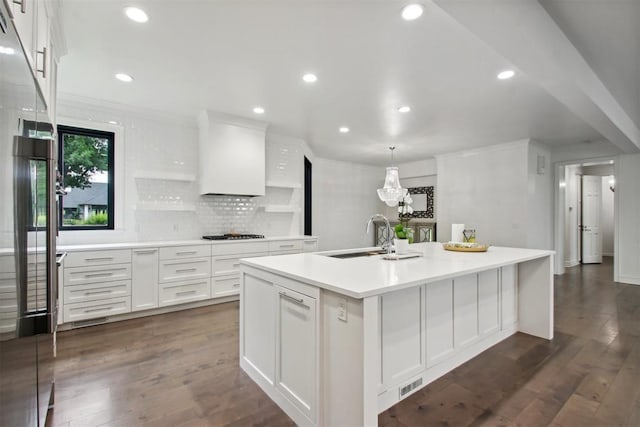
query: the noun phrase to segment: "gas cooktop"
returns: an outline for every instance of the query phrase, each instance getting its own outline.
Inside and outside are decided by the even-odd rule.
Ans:
[[[253,239],[260,239],[265,237],[264,235],[252,234],[244,234],[229,233],[222,235],[215,235],[203,236],[202,239],[213,240],[232,240]]]

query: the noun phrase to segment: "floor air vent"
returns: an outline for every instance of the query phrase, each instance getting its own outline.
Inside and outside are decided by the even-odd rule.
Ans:
[[[404,386],[399,389],[399,397],[401,398],[408,393],[422,385],[423,381],[421,377],[415,381],[409,384]]]

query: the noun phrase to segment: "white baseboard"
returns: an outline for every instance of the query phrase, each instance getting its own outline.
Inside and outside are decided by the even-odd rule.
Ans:
[[[629,276],[619,275],[618,282],[627,284],[636,285],[640,285],[640,277]]]
[[[573,267],[578,265],[581,263],[577,260],[571,260],[567,261],[564,261],[564,264],[565,268]]]
[[[614,255],[614,253],[612,252],[610,253],[602,253],[602,257],[603,256],[613,257]]]

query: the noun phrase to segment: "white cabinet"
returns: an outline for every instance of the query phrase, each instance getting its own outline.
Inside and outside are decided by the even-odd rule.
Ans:
[[[304,253],[305,252],[306,253],[310,252],[314,252],[318,251],[318,242],[317,238],[307,238],[303,240]]]
[[[493,269],[478,273],[478,327],[480,336],[483,336],[494,333],[500,329],[500,316],[499,301],[500,297],[499,274],[499,269]]]
[[[208,299],[211,295],[211,245],[191,245],[189,246],[163,247],[159,251],[159,280],[160,284],[158,302],[160,307]]]
[[[382,383],[386,389],[403,381],[425,369],[425,308],[424,286],[413,287],[380,296],[381,311],[385,314],[381,320]]]
[[[517,271],[517,265],[509,265],[501,268],[501,329],[503,330],[511,327],[518,322],[518,308],[517,304],[518,300]]]
[[[268,255],[269,243],[265,241],[260,242],[235,242],[213,246],[212,268],[211,297],[224,297],[238,294],[240,286],[240,276],[239,267],[241,258],[248,258]]]
[[[134,249],[132,253],[132,290],[131,294],[132,300],[132,311],[138,311],[158,307],[158,290],[159,282],[158,278],[159,252],[157,248],[151,249]]]
[[[243,272],[240,321],[241,325],[240,364],[263,388],[270,396],[277,395],[277,400],[288,408],[287,412],[298,425],[315,425],[317,422],[319,378],[319,323],[318,304],[319,292],[317,288],[313,288],[272,274]]]
[[[278,294],[276,329],[276,388],[294,405],[311,420],[315,420],[317,383],[317,359],[318,352],[316,336],[317,332],[316,313],[316,299],[281,286],[276,286],[275,289]]]
[[[73,252],[69,252],[64,262],[63,275],[63,288],[61,294],[63,319],[65,323],[106,317],[131,312],[131,282],[132,274],[130,249],[113,250]]]
[[[32,68],[34,68],[35,35],[36,31],[36,2],[33,0],[5,0],[7,8],[12,15],[12,19],[14,24],[27,59]]]
[[[430,367],[447,358],[450,355],[454,352],[454,329],[453,280],[443,280],[437,282],[426,284],[426,344],[427,366]]]
[[[454,316],[454,341],[456,349],[473,343],[479,336],[478,329],[478,290],[477,285],[478,281],[477,274],[473,274],[454,278],[454,294],[453,292],[454,304],[453,310]]]
[[[285,254],[298,253],[303,252],[304,248],[304,244],[302,240],[298,239],[294,239],[290,240],[269,241],[269,255],[278,255]]]

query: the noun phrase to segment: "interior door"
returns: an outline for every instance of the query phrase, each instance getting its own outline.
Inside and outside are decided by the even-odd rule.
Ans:
[[[602,200],[601,196],[602,180],[602,176],[590,176],[586,175],[582,177],[582,263],[602,263],[602,237],[600,223],[600,216]]]

